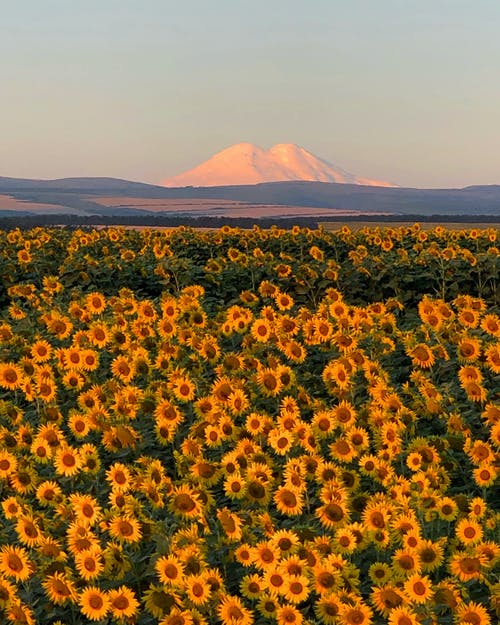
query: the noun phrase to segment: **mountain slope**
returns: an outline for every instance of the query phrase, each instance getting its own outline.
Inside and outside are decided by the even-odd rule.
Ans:
[[[310,152],[294,144],[277,144],[268,150],[264,150],[250,143],[239,143],[221,151],[193,169],[162,181],[160,185],[168,187],[236,185],[281,181],[310,181],[343,183],[373,186],[396,186],[387,182],[358,177],[314,155]]]

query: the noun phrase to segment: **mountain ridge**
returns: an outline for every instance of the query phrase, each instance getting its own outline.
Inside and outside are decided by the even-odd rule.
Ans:
[[[266,150],[246,141],[228,147],[214,155],[194,168],[163,180],[159,185],[167,187],[201,187],[267,183],[267,182],[302,181],[330,182],[346,184],[354,184],[370,186],[393,187],[398,186],[391,183],[357,176],[326,160],[316,156],[301,146],[290,143],[279,143]]]

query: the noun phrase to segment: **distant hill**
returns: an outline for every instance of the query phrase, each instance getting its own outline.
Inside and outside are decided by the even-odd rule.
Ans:
[[[165,180],[161,184],[167,187],[239,185],[281,181],[310,181],[343,183],[373,186],[396,186],[387,182],[358,177],[294,144],[278,144],[267,150],[250,143],[239,143],[221,151],[193,169]]]
[[[368,186],[356,184],[297,181],[211,187],[193,187],[171,188],[111,178],[72,178],[56,180],[41,180],[0,178],[0,211],[21,211],[26,214],[59,213],[86,215],[119,215],[173,213],[179,215],[192,213],[210,215],[238,216],[238,208],[246,207],[246,214],[259,215],[259,206],[273,206],[272,216],[291,215],[289,207],[308,207],[307,214],[338,215],[342,211],[358,211],[364,214],[419,215],[425,216],[436,215],[500,216],[500,185],[472,186],[461,189],[422,189]]]

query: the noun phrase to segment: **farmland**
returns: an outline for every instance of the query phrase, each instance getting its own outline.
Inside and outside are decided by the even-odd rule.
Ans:
[[[0,485],[1,489],[0,610],[8,623],[180,625],[417,625],[494,624],[500,615],[500,303],[498,231],[494,228],[453,229],[415,225],[337,230],[234,228],[212,230],[44,229],[0,231]]]

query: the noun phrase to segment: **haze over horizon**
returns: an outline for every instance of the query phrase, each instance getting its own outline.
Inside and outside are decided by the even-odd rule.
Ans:
[[[49,179],[80,176],[105,176],[155,183],[193,168],[212,155],[236,143],[247,142],[267,148],[276,144],[294,143],[361,176],[411,187],[459,187],[500,183],[500,84],[497,77],[500,54],[500,4],[494,0],[425,0],[411,4],[392,0],[343,2],[332,0],[283,0],[247,2],[188,0],[181,4],[166,0],[117,0],[77,2],[21,0],[3,8],[0,53],[2,76],[0,176]]]

